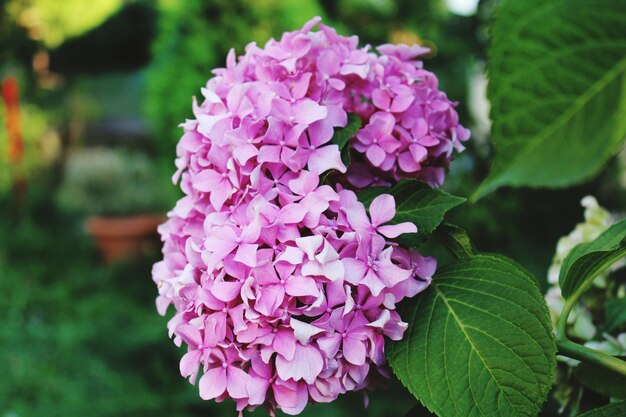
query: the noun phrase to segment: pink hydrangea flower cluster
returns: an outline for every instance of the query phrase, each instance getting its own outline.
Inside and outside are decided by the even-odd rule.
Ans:
[[[369,122],[358,133],[352,148],[365,155],[366,165],[354,164],[348,174],[348,178],[352,184],[360,188],[373,184],[377,185],[406,178],[416,178],[436,187],[441,186],[454,151],[464,151],[462,143],[470,137],[470,131],[459,124],[458,115],[454,109],[457,104],[449,100],[444,92],[438,90],[438,80],[434,74],[424,69],[417,57],[430,51],[425,47],[387,44],[377,47],[382,56],[370,55],[371,70],[367,78],[367,85],[358,94],[360,103],[355,103],[354,108],[360,116]]]
[[[401,339],[406,326],[395,309],[398,302],[427,288],[436,267],[436,260],[395,244],[389,239],[417,230],[413,223],[386,225],[395,215],[394,197],[382,194],[370,203],[369,214],[352,189],[320,183],[320,175],[330,170],[346,174],[339,147],[331,141],[335,130],[347,125],[347,112],[357,113],[366,122],[350,146],[366,157],[361,165],[374,177],[387,172],[389,180],[404,175],[425,178],[419,173],[446,167],[443,161],[467,134],[458,126],[452,104],[436,88],[436,78],[412,60],[422,48],[380,46],[382,57],[357,46],[358,38],[338,36],[334,30],[321,24],[318,32],[311,31],[320,19],[314,19],[297,31],[284,34],[280,41],[270,40],[263,49],[251,43],[238,61],[231,51],[225,68],[216,70],[202,92],[204,100],[193,107],[195,118],[182,124],[185,132],[178,145],[175,178],[185,194],[159,229],[164,243],[164,259],[153,266],[153,278],[159,289],[157,308],[162,315],[173,304],[176,313],[168,324],[170,335],[179,346],[185,343],[188,350],[180,362],[180,373],[198,386],[202,399],[235,400],[238,411],[263,405],[272,413],[277,408],[295,416],[310,402],[330,402],[342,393],[366,388],[384,368],[384,338]],[[350,183],[357,183],[366,176],[356,170]]]

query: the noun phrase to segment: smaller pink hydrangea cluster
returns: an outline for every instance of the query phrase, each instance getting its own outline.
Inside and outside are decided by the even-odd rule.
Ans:
[[[336,129],[347,125],[347,112],[357,113],[365,123],[350,145],[365,158],[346,174],[353,187],[367,177],[392,180],[405,175],[438,180],[429,170],[444,169],[451,152],[467,135],[457,123],[453,106],[436,87],[436,79],[413,60],[420,48],[382,46],[380,56],[358,47],[358,38],[338,36],[334,30],[321,24],[319,32],[311,31],[319,19],[312,20],[300,30],[284,34],[280,41],[270,40],[263,49],[251,43],[239,59],[229,53],[226,68],[218,69],[202,91],[204,101],[193,106],[195,118],[182,125],[185,132],[178,145],[175,178],[185,194],[159,229],[164,243],[164,259],[153,266],[153,278],[159,289],[157,308],[162,315],[173,304],[176,313],[168,324],[170,335],[179,347],[184,341],[188,350],[180,362],[180,373],[198,386],[202,399],[234,400],[239,411],[263,405],[272,413],[277,407],[289,414],[299,414],[309,402],[330,402],[343,393],[366,388],[384,368],[384,337],[399,340],[407,326],[396,311],[397,303],[426,289],[436,268],[436,260],[399,246],[389,239],[417,231],[413,223],[387,224],[395,215],[395,201],[389,194],[374,198],[367,211],[352,189],[321,183],[321,175],[327,171],[346,172],[338,145],[331,141]]]
[[[417,57],[429,52],[426,47],[386,44],[377,48],[381,56],[371,55],[370,60],[371,69],[367,79],[367,85],[359,91],[358,103],[354,103],[354,110],[368,123],[357,134],[352,148],[364,154],[366,166],[358,163],[352,165],[348,173],[348,178],[353,185],[362,188],[373,184],[378,185],[406,178],[416,178],[436,187],[441,186],[454,151],[461,151],[465,148],[462,143],[471,137],[469,130],[460,125],[455,107],[457,103],[450,101],[444,92],[438,90],[438,80],[434,74],[424,69]]]

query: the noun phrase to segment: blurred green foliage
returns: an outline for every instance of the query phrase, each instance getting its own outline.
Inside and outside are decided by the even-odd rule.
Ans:
[[[34,172],[46,166],[54,156],[59,140],[54,133],[48,130],[48,114],[41,109],[31,104],[23,104],[20,108],[22,120],[28,120],[28,123],[22,123],[22,137],[25,147],[30,151],[25,153],[22,161],[18,165],[9,163],[8,140],[7,132],[4,126],[0,126],[0,193],[8,191],[11,187],[13,182],[16,178],[22,178],[27,179],[32,176]],[[4,122],[5,112],[4,105],[0,105],[0,121]]]
[[[120,216],[143,213],[164,212],[174,205],[177,195],[173,186],[167,187],[167,178],[162,176],[156,166],[146,155],[121,149],[101,148],[89,148],[72,152],[66,163],[63,181],[58,194],[59,205],[70,213],[93,215]]]

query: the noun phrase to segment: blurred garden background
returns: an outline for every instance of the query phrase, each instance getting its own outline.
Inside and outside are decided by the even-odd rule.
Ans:
[[[170,179],[174,171],[175,147],[181,132],[177,125],[191,115],[191,103],[215,68],[223,65],[230,47],[240,52],[248,41],[264,42],[318,15],[345,34],[358,34],[362,43],[418,43],[433,49],[424,65],[436,73],[449,97],[460,102],[459,113],[473,134],[466,151],[456,161],[444,187],[457,195],[469,196],[487,174],[493,151],[489,136],[488,103],[485,98],[485,49],[489,42],[488,26],[498,0],[0,0],[0,77],[3,101],[0,105],[0,271],[0,417],[107,416],[234,416],[232,406],[200,401],[196,389],[179,376],[178,359],[184,353],[167,340],[166,320],[155,312],[156,290],[150,276],[151,264],[160,258],[159,244],[149,232],[180,196]],[[561,191],[508,189],[453,211],[451,221],[467,229],[481,251],[496,251],[510,256],[535,273],[543,286],[558,240],[582,220],[581,197],[592,193],[608,210],[623,211],[626,206],[626,157],[623,152],[591,183]],[[362,394],[349,394],[335,403],[306,408],[304,416],[404,416],[414,405],[414,399],[395,381],[370,395],[369,408],[365,408]],[[132,244],[132,258],[100,253],[94,217],[125,217],[144,214],[143,237]],[[545,415],[554,414],[554,407],[547,407]]]

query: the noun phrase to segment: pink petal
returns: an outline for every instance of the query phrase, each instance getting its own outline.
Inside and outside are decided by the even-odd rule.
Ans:
[[[310,338],[316,335],[325,331],[325,330],[307,323],[298,320],[292,317],[290,321],[290,325],[294,330],[294,335],[297,340],[304,345],[308,344]]]
[[[394,197],[388,194],[382,194],[375,198],[371,203],[369,209],[372,225],[377,226],[386,223],[391,220],[395,217],[396,207]]]
[[[420,168],[420,164],[416,163],[412,156],[409,152],[402,152],[398,158],[398,164],[402,170],[408,173],[412,173],[418,171]]]
[[[327,115],[327,110],[325,106],[322,106],[310,99],[303,99],[295,104],[293,107],[293,113],[298,124],[310,125],[312,123],[318,120],[324,119]]]
[[[296,350],[296,341],[294,335],[290,331],[284,330],[279,330],[275,335],[272,347],[273,347],[276,352],[287,360],[291,360],[294,358]]]
[[[372,145],[367,148],[366,155],[368,159],[374,166],[378,167],[382,164],[385,159],[386,155],[385,151],[378,145]]]
[[[184,355],[181,359],[179,367],[181,374],[185,378],[197,373],[199,367],[202,354],[201,350],[192,350]]]
[[[382,110],[389,111],[391,103],[391,98],[388,92],[384,90],[380,89],[375,89],[372,93],[372,100],[375,106]]]
[[[286,262],[292,265],[297,265],[302,263],[304,253],[299,249],[295,247],[291,246],[286,246],[285,251],[276,258],[276,262]]]
[[[342,260],[337,260],[335,261],[329,262],[321,265],[321,271],[320,275],[326,278],[331,281],[343,280],[345,276],[345,269]]]
[[[417,144],[413,144],[409,146],[409,150],[415,162],[419,163],[423,162],[426,158],[428,154],[428,152],[426,148]]]
[[[362,261],[357,259],[349,258],[342,259],[345,271],[345,275],[344,280],[356,286],[360,281],[361,282],[368,270],[367,265]]]
[[[286,414],[291,415],[296,415],[300,414],[308,403],[308,393],[306,385],[302,383],[290,383],[288,386],[286,382],[280,384],[276,383],[273,387],[274,397],[281,410]]]
[[[257,155],[259,151],[257,147],[251,144],[238,144],[233,152],[233,156],[238,163],[244,166],[248,160],[253,157]]]
[[[250,378],[248,374],[241,369],[237,367],[233,366],[228,366],[227,371],[227,389],[228,393],[231,397],[235,399],[248,397],[247,388],[246,390],[247,383]]]
[[[250,267],[255,267],[257,264],[257,254],[258,244],[241,244],[237,250],[234,260],[243,264]]]
[[[335,333],[328,335],[324,335],[316,340],[316,342],[319,346],[321,350],[325,353],[326,357],[331,358],[335,357],[341,345],[342,339],[340,335]]]
[[[296,393],[296,405],[293,407],[282,407],[281,409],[285,414],[290,415],[298,415],[302,413],[308,402],[308,392],[306,384],[299,384]]]
[[[420,118],[415,121],[415,123],[411,130],[412,135],[416,138],[423,138],[428,132],[428,125],[425,119],[424,118]]]
[[[295,354],[292,360],[287,360],[281,356],[277,356],[276,361],[276,368],[281,379],[286,380],[291,378],[295,381],[303,380],[311,385],[322,371],[324,362],[321,354],[317,348],[311,345],[304,346],[297,342]]]
[[[255,309],[260,313],[267,316],[272,316],[277,308],[279,307],[283,300],[285,295],[283,286],[277,285],[271,285],[262,289],[258,298],[255,305]]]
[[[321,53],[317,59],[317,66],[319,71],[326,75],[332,75],[336,74],[339,70],[340,66],[339,60],[336,54],[332,50],[328,50]]]
[[[430,52],[431,49],[417,45],[393,44],[383,44],[376,48],[381,54],[389,56],[394,56],[404,61],[412,60],[418,56],[426,54]]]
[[[197,117],[198,121],[198,132],[202,134],[203,136],[207,137],[211,137],[215,126],[219,122],[231,116],[227,113],[216,115],[200,115]]]
[[[363,285],[370,289],[373,296],[378,296],[385,287],[384,283],[379,279],[378,275],[370,269],[366,273],[364,278],[359,282],[359,285]]]
[[[215,297],[221,301],[226,302],[232,301],[239,296],[241,288],[241,282],[236,282],[216,281],[211,288],[211,292]]]
[[[392,225],[379,226],[377,229],[379,233],[389,238],[394,238],[402,234],[407,233],[417,233],[417,227],[413,223],[407,222],[403,222],[403,223]]]
[[[268,162],[279,162],[281,153],[281,147],[277,145],[265,145],[260,148],[257,159],[259,163]]]
[[[294,98],[299,99],[305,96],[309,88],[310,80],[312,76],[312,73],[305,73],[301,76],[300,76],[293,86],[292,89],[292,93]]]
[[[209,197],[211,203],[215,210],[220,211],[224,204],[227,199],[232,195],[233,191],[232,187],[228,181],[223,181],[222,183],[212,190],[211,189]]]
[[[409,108],[412,103],[414,99],[414,95],[399,95],[395,97],[391,106],[391,112],[403,112]]]
[[[340,91],[344,90],[346,85],[344,81],[341,80],[336,78],[330,78],[328,81],[331,86],[335,89],[339,91]]]
[[[248,391],[249,401],[248,399],[250,405],[260,405],[264,403],[266,399],[267,392],[270,385],[269,381],[265,378],[257,377],[252,377],[248,379],[246,387],[247,393]]]
[[[383,283],[384,283],[386,287],[390,288],[403,281],[410,278],[411,274],[411,271],[403,269],[395,265],[390,262],[380,262],[378,270],[378,276]]]
[[[316,189],[319,184],[319,175],[315,173],[307,171],[301,171],[298,177],[288,182],[289,189],[296,194],[301,196],[305,196],[311,192]]]
[[[342,173],[345,173],[347,169],[341,159],[341,154],[338,145],[334,144],[330,144],[317,149],[310,155],[308,162],[308,167],[312,173],[318,175],[329,170],[336,170]]]
[[[309,259],[314,259],[315,253],[322,244],[324,239],[321,235],[316,235],[312,236],[304,237],[296,239],[296,243],[298,247],[306,253]]]
[[[343,354],[345,359],[352,364],[358,366],[365,364],[366,354],[366,350],[365,346],[361,341],[354,339],[350,337],[345,337],[343,340]]]
[[[176,334],[181,337],[182,337],[185,342],[191,347],[189,348],[195,349],[198,345],[202,344],[202,339],[200,331],[197,327],[189,324],[184,325],[176,327]]]
[[[302,276],[295,276],[287,280],[285,287],[286,293],[292,296],[297,297],[311,296],[316,297],[319,295],[319,290],[317,286],[316,282],[313,278]]]
[[[194,187],[198,190],[204,192],[210,192],[219,187],[222,180],[221,174],[213,170],[207,169],[200,172],[194,177],[193,182]]]
[[[211,400],[221,395],[226,391],[227,383],[226,369],[220,366],[215,368],[211,369],[204,373],[199,382],[199,389],[200,397],[204,400]]]

